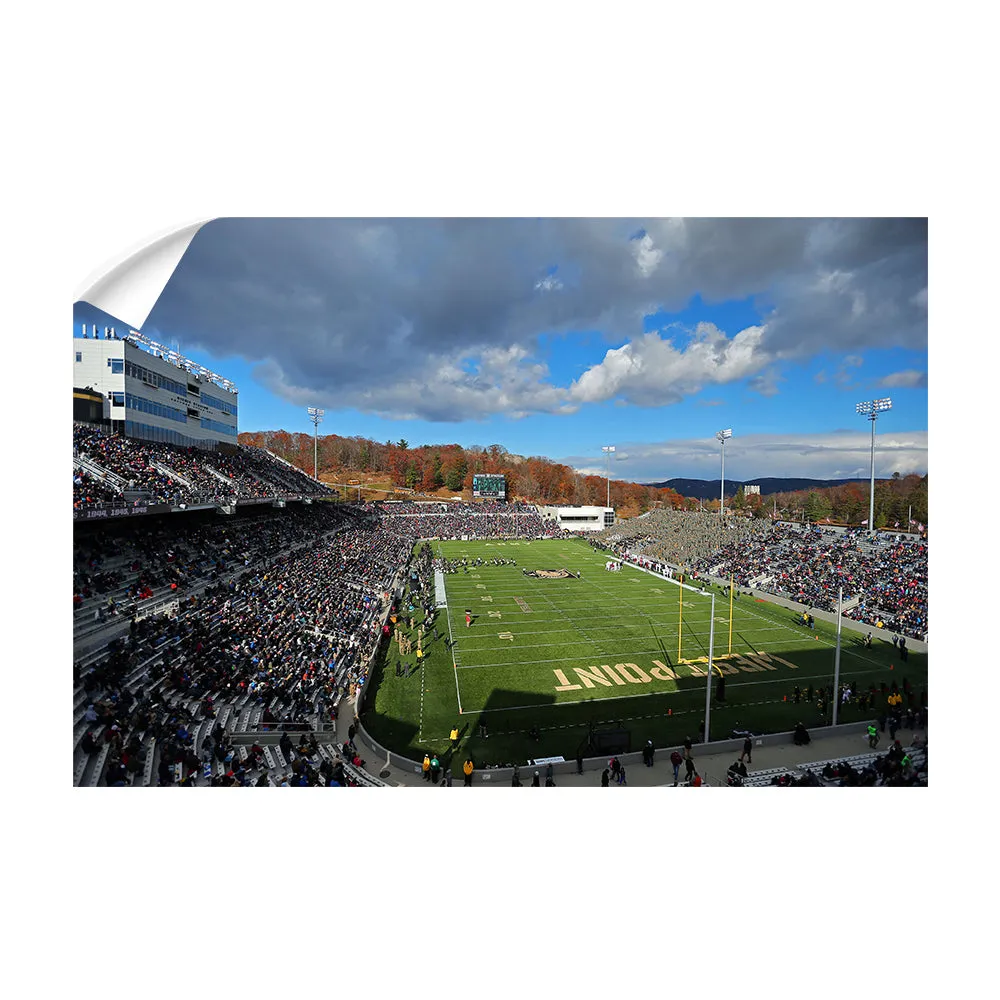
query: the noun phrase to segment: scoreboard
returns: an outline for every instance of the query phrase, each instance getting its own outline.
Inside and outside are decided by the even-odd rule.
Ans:
[[[473,479],[473,497],[489,498],[506,500],[506,489],[505,476],[501,474],[474,474]]]

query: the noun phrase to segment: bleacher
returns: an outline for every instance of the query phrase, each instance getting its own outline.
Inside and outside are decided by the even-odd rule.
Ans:
[[[78,605],[76,684],[73,699],[74,733],[74,785],[225,784],[315,784],[378,785],[382,782],[340,758],[335,748],[321,746],[336,737],[328,722],[349,684],[354,682],[364,654],[361,636],[369,644],[377,639],[376,617],[385,613],[381,596],[409,550],[408,540],[386,533],[349,509],[320,505],[297,512],[268,510],[221,526],[199,515],[158,539],[143,531],[141,552],[125,526],[104,526],[79,549],[78,574],[100,572],[104,585]],[[222,546],[232,577],[225,585],[221,577],[196,597],[189,594],[162,607],[167,613],[120,617],[119,636],[109,645],[103,641],[88,654],[86,628],[93,609],[131,587],[138,571],[136,555],[155,572],[164,568],[149,552],[184,553],[184,567],[214,568],[221,553],[214,546]],[[274,582],[284,579],[286,588],[299,586],[313,574],[330,621],[324,621],[316,604],[315,621],[297,622],[269,635],[283,642],[280,671],[270,670],[258,689],[255,674],[232,674],[232,637],[245,634],[237,622],[253,623],[262,599],[275,600]],[[309,735],[309,749],[274,742],[284,732]],[[249,743],[265,744],[260,762],[250,759]],[[81,743],[89,729],[97,748],[86,754]],[[98,722],[88,722],[86,716],[90,704],[97,704]],[[294,662],[304,654],[312,663],[304,673]],[[113,740],[108,741],[107,719],[119,724]]]
[[[164,443],[156,443],[112,433],[98,425],[74,423],[74,508],[82,510],[95,505],[128,505],[130,495],[133,502],[167,504],[174,507],[310,497],[329,496],[332,490],[262,449],[239,446],[234,452],[206,451]]]
[[[831,777],[823,773],[828,767],[838,771],[846,765],[858,776],[887,757],[889,750],[879,751],[872,750],[868,752],[798,764],[792,767],[776,767],[750,772],[741,782],[742,787],[760,787],[771,786],[776,778],[788,777],[799,783],[804,773],[813,777],[812,784],[822,786],[840,786],[843,776],[838,774]],[[910,757],[913,774],[918,777],[926,775],[927,753],[926,745],[905,747],[903,752]]]

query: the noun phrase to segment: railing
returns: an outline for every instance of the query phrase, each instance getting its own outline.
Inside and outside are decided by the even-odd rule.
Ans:
[[[106,469],[87,455],[78,454],[74,455],[74,466],[82,469],[99,481],[121,491],[127,484],[126,480],[118,474]]]
[[[176,471],[162,463],[155,461],[149,462],[156,470],[187,487],[190,489],[192,486],[191,482],[176,472]]]

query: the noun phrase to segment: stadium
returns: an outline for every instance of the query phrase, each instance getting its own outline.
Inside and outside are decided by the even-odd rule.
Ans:
[[[238,443],[238,388],[233,382],[139,334],[85,328],[75,342],[74,439],[73,784],[80,786],[422,786],[479,785],[627,783],[675,786],[927,784],[927,534],[741,516],[723,505],[718,513],[662,509],[619,520],[612,505],[551,505],[508,496],[503,474],[476,474],[469,499],[425,497],[375,501],[340,493],[269,450]]]

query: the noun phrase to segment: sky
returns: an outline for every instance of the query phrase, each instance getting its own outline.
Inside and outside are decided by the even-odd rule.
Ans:
[[[678,477],[718,479],[722,460],[716,431],[733,428],[726,446],[726,479],[867,477],[870,466],[870,422],[855,412],[857,402],[889,397],[893,408],[877,419],[877,476],[927,472],[927,225],[925,219],[257,219],[217,219],[200,229],[142,327],[142,333],[235,381],[240,390],[240,430],[312,431],[307,405],[327,410],[319,431],[420,444],[502,445],[515,454],[544,456],[602,476],[609,468],[601,446],[615,445],[611,477],[645,483]],[[109,326],[114,320],[80,302],[74,308],[74,335],[83,321]]]

